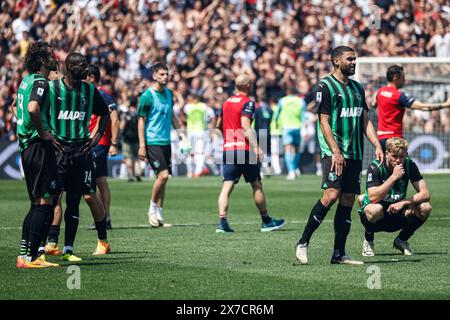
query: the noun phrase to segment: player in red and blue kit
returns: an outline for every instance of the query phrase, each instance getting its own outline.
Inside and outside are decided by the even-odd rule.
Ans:
[[[110,113],[110,122],[98,144],[93,150],[95,166],[95,173],[97,188],[97,194],[103,205],[106,215],[107,228],[112,229],[110,213],[110,207],[111,195],[107,180],[108,172],[107,159],[108,155],[113,156],[117,155],[117,151],[120,129],[120,124],[117,106],[114,98],[109,90],[103,86],[99,86],[100,79],[101,77],[99,68],[95,65],[88,65],[88,74],[87,81],[94,84],[98,89],[101,96],[108,108]],[[89,126],[89,130],[92,136],[96,133],[98,126],[98,116],[92,114]],[[90,199],[91,195],[86,195],[85,200],[90,204]],[[95,224],[93,224],[90,229],[95,229]],[[106,84],[106,80],[102,82]]]
[[[222,113],[218,121],[217,126],[223,133],[224,137],[223,154],[224,165],[223,166],[223,174],[224,176],[222,189],[218,201],[220,221],[215,233],[224,233],[233,232],[227,221],[227,214],[229,202],[229,198],[234,188],[234,185],[239,182],[241,176],[243,175],[246,182],[251,184],[253,191],[254,199],[262,220],[261,228],[261,232],[273,231],[282,228],[285,222],[283,219],[275,219],[269,216],[266,206],[266,202],[261,180],[260,171],[261,166],[260,161],[263,155],[263,151],[258,144],[255,131],[251,127],[255,111],[255,104],[248,96],[251,86],[251,81],[247,75],[239,75],[235,80],[235,84],[238,92],[224,102],[222,108]]]
[[[378,127],[377,134],[384,151],[385,151],[385,143],[388,138],[397,137],[403,137],[403,131],[402,124],[404,115],[406,108],[416,109],[414,110],[432,111],[450,107],[450,98],[444,103],[423,103],[417,100],[413,97],[404,92],[399,90],[405,85],[405,75],[403,67],[398,65],[393,65],[388,68],[386,77],[387,77],[388,84],[378,89],[376,96],[376,102],[373,107],[378,109]]]

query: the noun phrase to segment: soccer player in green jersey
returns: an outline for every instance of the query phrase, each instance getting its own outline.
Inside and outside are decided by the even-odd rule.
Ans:
[[[284,148],[284,157],[288,173],[287,180],[295,180],[296,176],[296,172],[299,172],[300,155],[299,150],[301,142],[301,130],[302,124],[305,120],[306,103],[305,103],[304,99],[296,95],[296,87],[288,87],[286,91],[286,95],[279,100],[277,113],[275,115],[275,121],[276,123],[280,122],[283,129],[282,141]]]
[[[66,208],[64,216],[65,222],[65,243],[61,259],[73,262],[82,260],[73,254],[73,246],[78,226],[79,214],[79,204],[82,195],[90,194],[96,201],[89,203],[94,219],[98,234],[98,242],[97,247],[93,254],[104,254],[110,252],[110,247],[107,241],[106,222],[106,217],[104,209],[96,194],[95,174],[92,150],[98,143],[104,132],[109,122],[109,110],[95,86],[84,81],[87,74],[87,62],[85,57],[78,53],[70,53],[65,60],[66,74],[64,78],[49,82],[49,107],[51,116],[49,122],[56,137],[63,147],[63,151],[57,154],[58,173],[66,195]],[[57,252],[56,248],[52,251],[49,245],[56,244],[60,226],[54,223],[49,230],[49,243],[46,247],[46,253]],[[90,137],[89,124],[92,113],[99,116],[98,129],[92,139]]]
[[[322,79],[318,83],[315,90],[316,112],[319,116],[318,127],[318,135],[321,151],[323,174],[322,182],[323,196],[312,209],[303,233],[296,246],[296,258],[302,264],[308,263],[307,251],[313,232],[318,228],[333,204],[339,200],[334,220],[335,237],[333,254],[330,263],[335,264],[363,264],[363,262],[355,260],[345,252],[345,243],[351,227],[351,213],[356,194],[360,194],[360,183],[362,166],[364,134],[375,147],[378,161],[383,162],[384,156],[374,128],[368,117],[368,109],[365,99],[365,94],[361,84],[348,78],[355,73],[356,59],[355,51],[351,48],[346,46],[338,46],[331,52],[331,60],[335,69],[333,74]]]
[[[25,57],[25,63],[28,74],[22,81],[18,89],[16,113],[17,117],[17,132],[19,139],[19,149],[24,170],[25,178],[31,204],[30,208],[23,222],[22,234],[21,251],[17,261],[17,268],[33,268],[54,267],[59,265],[47,262],[38,258],[38,251],[41,240],[47,232],[53,216],[54,201],[60,190],[56,170],[55,148],[60,150],[61,146],[52,135],[48,120],[49,112],[46,102],[49,90],[47,78],[50,72],[57,69],[57,63],[54,51],[47,42],[37,42],[30,45]]]
[[[386,161],[381,164],[378,160],[374,160],[368,167],[366,189],[362,205],[358,211],[363,225],[366,231],[372,233],[383,231],[388,232],[394,232],[401,230],[398,236],[394,239],[393,246],[405,255],[412,255],[413,253],[408,241],[417,229],[421,227],[430,215],[432,208],[429,202],[430,196],[427,185],[414,161],[407,156],[407,142],[404,138],[394,137],[386,140]],[[363,250],[363,256],[374,256],[374,243],[364,239]],[[406,199],[407,188],[410,181],[417,193]]]
[[[153,227],[168,227],[172,225],[165,223],[163,216],[163,207],[165,195],[165,190],[167,182],[171,173],[171,144],[170,133],[172,125],[175,130],[179,128],[178,120],[175,115],[173,109],[173,95],[171,90],[166,87],[169,78],[168,67],[160,62],[154,64],[152,69],[153,73],[154,84],[145,90],[139,99],[138,112],[138,124],[139,146],[138,156],[140,160],[148,160],[157,177],[153,187],[150,206],[148,213],[149,224]],[[182,135],[183,142],[187,139]]]

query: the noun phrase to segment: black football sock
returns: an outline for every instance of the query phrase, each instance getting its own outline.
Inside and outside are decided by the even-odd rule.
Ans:
[[[47,238],[49,234],[49,231],[53,221],[54,215],[54,205],[51,205],[52,209],[50,214],[48,216],[45,224],[45,228],[42,236],[41,243],[41,247],[44,247],[46,243]]]
[[[366,241],[370,242],[374,241],[374,234],[373,232],[369,232],[365,230],[365,232],[364,236]]]
[[[416,216],[415,215],[408,219],[408,221],[404,229],[402,229],[402,230],[398,236],[399,240],[406,241],[414,234],[416,230],[422,226],[426,220],[422,220]]]
[[[97,232],[99,241],[100,240],[107,240],[107,228],[106,230],[107,224],[107,218],[105,215],[105,217],[102,221],[96,222],[95,221],[95,225]]]
[[[375,232],[371,231],[373,230],[370,226],[375,224],[370,223],[367,218],[367,217],[364,212],[364,214],[360,214],[360,218],[361,222],[365,229],[364,237],[366,241],[374,241],[374,236]]]
[[[60,225],[51,225],[49,229],[48,236],[48,242],[51,243],[58,243],[60,230]]]
[[[38,255],[39,246],[46,228],[45,225],[48,219],[48,216],[52,214],[52,205],[35,205],[32,216],[30,226],[29,245],[29,249],[28,256],[30,256],[32,261],[35,260]]]
[[[65,212],[64,216],[65,222],[65,232],[64,247],[73,247],[78,227],[79,221],[79,207],[81,196],[79,195],[75,195],[67,194],[66,199],[67,206]]]
[[[30,229],[31,218],[34,210],[35,205],[31,204],[30,208],[27,214],[24,219],[22,229],[22,238],[20,248],[20,255],[25,256],[27,253]]]
[[[312,235],[317,228],[319,227],[329,210],[330,209],[326,207],[321,203],[320,199],[312,209],[307,223],[303,232],[302,236],[298,242],[299,243],[304,244],[308,244]]]
[[[346,207],[338,205],[334,219],[334,229],[335,233],[334,250],[334,254],[343,255],[345,254],[345,246],[348,234],[349,234],[351,226],[351,215],[352,207]]]
[[[263,222],[264,223],[269,223],[271,220],[270,216],[268,214],[267,210],[266,210],[262,212],[260,212],[261,219]]]

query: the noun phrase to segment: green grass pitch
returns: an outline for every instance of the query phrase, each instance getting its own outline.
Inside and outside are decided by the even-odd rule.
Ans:
[[[113,231],[108,234],[113,253],[105,256],[91,256],[96,244],[96,232],[86,229],[92,220],[86,204],[82,202],[80,224],[75,245],[76,254],[84,259],[79,263],[80,289],[67,289],[72,273],[67,273],[69,264],[63,261],[60,268],[35,270],[16,268],[15,262],[18,252],[23,218],[29,206],[25,184],[21,181],[0,181],[1,196],[0,207],[1,224],[0,229],[0,299],[192,299],[196,300],[225,299],[450,299],[450,232],[448,175],[427,175],[426,179],[431,192],[433,211],[429,221],[409,240],[416,254],[408,258],[391,248],[395,234],[378,233],[375,239],[376,256],[371,258],[361,257],[363,230],[355,209],[352,214],[353,224],[347,243],[349,254],[366,262],[364,266],[329,265],[334,236],[332,221],[336,207],[330,211],[325,221],[313,236],[309,252],[310,264],[306,266],[297,265],[294,257],[295,243],[304,227],[311,208],[321,195],[320,178],[315,176],[302,176],[295,182],[285,181],[284,176],[263,179],[270,214],[276,217],[284,217],[287,222],[283,230],[267,233],[259,232],[260,218],[252,200],[250,187],[241,180],[232,194],[229,217],[230,224],[235,230],[235,234],[216,234],[217,212],[217,198],[221,184],[220,178],[211,177],[194,180],[183,178],[171,178],[166,191],[165,217],[168,222],[174,224],[173,228],[155,229],[149,228],[146,215],[153,182],[131,183],[111,179]],[[369,289],[367,284],[374,268],[379,270],[380,289]],[[48,261],[56,261],[56,257],[50,257]]]

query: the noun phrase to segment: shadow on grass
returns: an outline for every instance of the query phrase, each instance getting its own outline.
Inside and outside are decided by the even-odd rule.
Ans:
[[[99,266],[104,265],[123,264],[130,264],[136,262],[134,261],[125,260],[123,261],[117,261],[117,259],[114,261],[106,261],[102,262],[90,261],[86,261],[75,263],[69,264],[71,263],[65,264],[61,263],[60,266],[60,267],[79,266]]]
[[[151,252],[137,251],[139,252],[133,251],[113,251],[105,255],[93,256],[93,258],[102,259],[102,257],[108,257],[121,254],[129,254],[133,256],[133,258],[138,257],[141,255],[151,255],[155,256],[155,252]]]
[[[368,261],[364,261],[365,265],[376,264],[380,264],[397,263],[417,263],[423,261],[420,259],[408,259],[406,260],[380,260]]]
[[[137,225],[135,226],[127,226],[117,227],[113,227],[113,229],[108,230],[108,234],[109,233],[113,232],[112,233],[116,230],[126,230],[143,229],[151,229],[151,227],[150,226],[142,225]]]
[[[425,255],[446,255],[449,253],[445,252],[414,252],[414,256]],[[376,256],[396,256],[403,257],[403,255],[399,253],[376,253]]]

